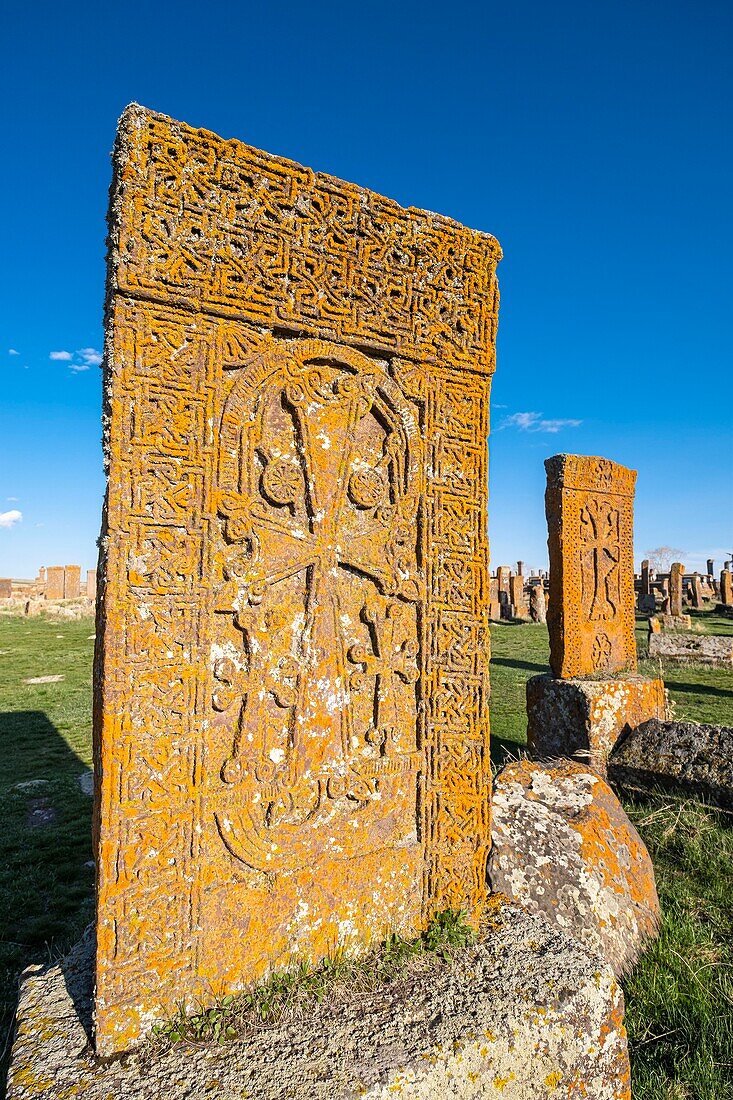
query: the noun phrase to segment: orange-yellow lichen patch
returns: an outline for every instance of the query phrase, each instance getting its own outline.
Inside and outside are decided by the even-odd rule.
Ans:
[[[111,207],[105,398],[109,483],[102,544],[95,710],[98,864],[96,1035],[100,1054],[126,1049],[145,1028],[176,1006],[240,989],[273,968],[379,938],[389,931],[414,932],[441,908],[465,909],[476,926],[481,921],[489,840],[487,449],[489,394],[498,304],[495,269],[501,251],[493,238],[242,145],[132,107],[123,116],[117,143]]]
[[[661,679],[649,679],[634,675],[620,679],[598,680],[561,680],[546,676],[531,677],[527,682],[527,740],[530,753],[534,758],[549,759],[571,756],[587,764],[605,776],[609,756],[622,735],[652,718],[666,719],[669,707],[665,686]]]
[[[558,678],[611,674],[621,669],[636,669],[633,539],[633,506],[636,472],[603,458],[561,454],[545,461],[547,473],[546,507],[550,566],[550,593],[548,615],[552,672]]]
[[[646,848],[608,784],[587,768],[570,760],[548,764],[526,760],[505,766],[495,781],[493,846],[489,867],[491,884],[533,912],[541,912],[562,929],[582,941],[589,949],[607,958],[618,975],[628,970],[649,940],[657,934],[660,917],[653,867]]]

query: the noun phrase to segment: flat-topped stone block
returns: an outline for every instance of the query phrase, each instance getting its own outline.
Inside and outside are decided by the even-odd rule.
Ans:
[[[177,1045],[160,1054],[145,1046],[133,1054],[106,1062],[94,1058],[88,1037],[92,993],[92,938],[89,934],[60,965],[28,970],[22,982],[7,1100],[118,1100],[191,1100],[215,1096],[217,1100],[356,1100],[437,1100],[500,1097],[504,1100],[630,1100],[629,1066],[621,991],[610,968],[543,918],[506,905],[497,911],[495,926],[481,942],[458,952],[450,963],[424,955],[404,978],[365,996],[325,998],[301,1017],[221,1045]]]
[[[717,667],[733,667],[733,637],[727,636],[649,633],[649,656],[669,659],[685,663],[700,663]]]
[[[623,733],[652,718],[665,719],[669,710],[663,680],[634,676],[621,679],[585,680],[581,679],[561,680],[543,675],[530,678],[526,686],[528,723],[527,738],[530,755],[537,759],[574,758],[604,774],[609,754]]]

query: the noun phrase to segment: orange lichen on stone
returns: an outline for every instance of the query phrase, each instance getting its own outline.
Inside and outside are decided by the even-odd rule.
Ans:
[[[78,565],[66,565],[64,568],[64,599],[77,599],[80,595],[80,585],[81,567]]]
[[[546,505],[550,567],[550,596],[547,616],[553,675],[564,679],[593,675],[608,675],[623,669],[636,669],[633,544],[633,506],[636,472],[604,458],[569,455],[557,455],[545,461],[547,476]]]
[[[663,720],[669,715],[669,704],[663,680],[634,676],[608,680],[558,680],[544,675],[529,678],[526,685],[527,711],[527,744],[531,756],[538,759],[574,758],[589,765],[605,776],[609,756],[622,735],[652,718]]]
[[[123,1050],[182,1001],[190,1005],[245,987],[274,968],[378,939],[391,930],[412,934],[443,908],[465,909],[478,926],[486,897],[485,870],[490,841],[488,658],[487,434],[498,300],[495,271],[501,252],[494,238],[250,148],[132,106],[123,115],[115,152],[111,206],[105,377],[105,421],[109,478],[99,575],[95,724],[97,883],[96,1045],[101,1055]]]
[[[50,566],[47,570],[45,589],[45,595],[47,599],[64,599],[64,575],[65,571],[63,566]]]

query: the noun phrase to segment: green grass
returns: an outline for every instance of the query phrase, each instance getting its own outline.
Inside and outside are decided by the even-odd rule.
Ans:
[[[9,1036],[19,973],[25,965],[58,957],[77,939],[92,916],[92,885],[90,824],[91,800],[81,792],[77,777],[91,764],[91,667],[93,622],[89,619],[73,623],[0,617],[0,809],[4,826],[0,838],[0,1049]],[[629,796],[624,801],[654,859],[664,914],[662,935],[626,982],[627,1019],[632,1049],[635,1100],[733,1100],[733,818],[696,800],[671,795]],[[548,639],[544,626],[506,623],[492,626],[492,739],[496,761],[520,753],[526,741],[525,684],[528,677],[548,670]],[[733,725],[733,672],[671,665],[662,670],[679,718]],[[35,809],[55,811],[54,822],[31,829],[27,821]],[[704,612],[701,622],[716,633],[732,623]],[[28,677],[63,674],[60,684],[24,685]],[[646,621],[638,620],[640,651],[646,647]],[[46,782],[33,789],[18,789],[17,784],[40,779]]]
[[[464,912],[447,909],[436,915],[422,935],[409,941],[394,933],[373,951],[359,955],[340,952],[312,966],[305,961],[287,970],[278,971],[246,993],[224,996],[213,1006],[203,1006],[197,1013],[187,1013],[183,1006],[168,1023],[155,1028],[153,1041],[160,1049],[181,1041],[221,1043],[250,1034],[263,1026],[294,1020],[307,1014],[314,1004],[326,1001],[332,1006],[375,991],[404,977],[417,965],[421,977],[427,981],[438,958],[448,964],[455,952],[475,941],[476,933],[466,922]]]
[[[0,1048],[5,1062],[19,974],[25,965],[60,957],[79,936],[92,916],[93,879],[90,818],[91,799],[80,790],[78,778],[91,763],[91,666],[93,621],[87,619],[74,623],[4,617],[0,619],[0,907]],[[24,684],[25,679],[48,675],[64,675],[63,682],[38,685]],[[35,809],[39,817],[51,812],[56,817],[49,825],[28,826]],[[42,780],[28,789],[17,785]],[[0,1079],[4,1078],[4,1064],[0,1066]]]

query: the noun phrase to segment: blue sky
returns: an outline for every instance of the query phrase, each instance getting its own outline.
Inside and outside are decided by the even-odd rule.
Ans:
[[[126,102],[134,101],[385,193],[401,202],[434,209],[499,237],[506,255],[500,267],[502,297],[491,445],[490,529],[493,566],[521,558],[536,567],[546,563],[543,458],[560,451],[603,455],[637,468],[636,557],[661,543],[681,548],[691,569],[733,550],[733,445],[730,314],[733,243],[732,185],[733,7],[727,0],[473,3],[234,3],[180,2],[9,6],[4,19],[2,209],[4,213],[0,332],[0,575],[31,576],[41,564],[95,564],[103,481],[100,442],[100,380],[106,203],[115,123]]]

